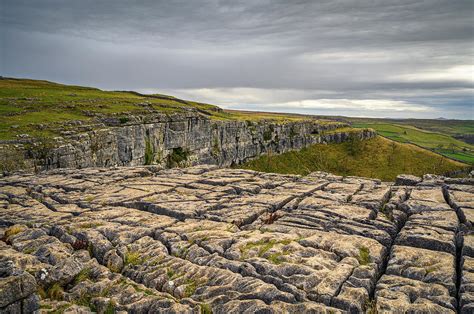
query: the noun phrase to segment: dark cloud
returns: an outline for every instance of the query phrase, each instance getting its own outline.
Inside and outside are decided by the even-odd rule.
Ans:
[[[404,111],[394,113],[399,116],[473,118],[473,1],[434,0],[430,1],[371,1],[367,0],[289,1],[262,0],[242,1],[137,1],[43,0],[39,1],[1,0],[0,26],[1,74],[7,76],[42,78],[61,82],[96,86],[108,89],[129,89],[164,92],[236,108],[277,110],[381,116],[390,115],[390,106],[397,107],[403,102]],[[380,106],[374,105],[373,100],[380,100]]]

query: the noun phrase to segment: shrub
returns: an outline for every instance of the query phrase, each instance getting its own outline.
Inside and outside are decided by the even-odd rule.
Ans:
[[[0,172],[9,172],[21,169],[25,167],[25,161],[24,152],[21,150],[12,146],[0,147]]]
[[[220,150],[219,143],[217,138],[214,138],[212,150],[212,152],[211,152],[213,157],[218,158],[220,154]]]
[[[129,122],[129,118],[127,117],[121,117],[120,116],[119,121],[121,124],[125,124],[125,123]]]
[[[173,279],[176,274],[175,273],[173,269],[169,268],[167,268],[167,275],[170,280]]]
[[[169,169],[170,168],[183,165],[188,159],[189,157],[189,151],[180,147],[176,147],[178,148],[173,148],[171,154],[168,155],[167,165]]]
[[[283,261],[282,257],[284,254],[284,252],[277,252],[279,253],[274,253],[269,255],[267,258],[271,263],[278,265],[282,263]]]
[[[290,139],[292,139],[298,134],[295,129],[295,127],[293,124],[290,129],[290,131],[289,135]]]
[[[264,130],[263,137],[264,141],[270,141],[272,137],[272,131],[268,130],[266,130],[265,132]]]
[[[24,145],[28,155],[33,158],[34,162],[35,171],[40,170],[41,166],[46,166],[48,158],[53,150],[55,145],[52,139],[44,137],[39,138],[32,144]]]
[[[92,298],[97,296],[89,294],[86,292],[85,292],[81,294],[79,298],[74,301],[74,303],[80,306],[82,306],[89,307],[91,311],[96,311],[96,307],[92,302]]]

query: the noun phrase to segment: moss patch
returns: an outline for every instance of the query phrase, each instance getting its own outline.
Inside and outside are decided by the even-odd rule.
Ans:
[[[154,159],[154,154],[155,156],[154,150],[149,137],[148,136],[145,140],[145,147],[144,164],[146,165],[150,165],[153,163]]]

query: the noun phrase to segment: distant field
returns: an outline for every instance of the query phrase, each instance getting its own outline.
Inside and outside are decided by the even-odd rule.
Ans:
[[[268,154],[239,166],[239,168],[250,169],[257,171],[304,175],[316,171],[325,171],[346,176],[350,175],[377,178],[388,181],[392,181],[401,173],[420,175],[428,173],[441,174],[463,169],[469,166],[449,159],[413,145],[398,143],[379,136],[365,141],[355,141],[338,144],[317,144],[298,151],[289,152],[279,155]]]
[[[408,126],[412,126],[422,130],[435,132],[455,137],[461,135],[474,135],[474,122],[472,113],[466,112],[466,119],[472,119],[470,120],[461,120],[439,119],[388,119],[366,118],[354,118],[352,117],[344,119],[354,123],[367,123],[371,124],[376,123],[385,123]]]
[[[474,145],[469,144],[454,138],[448,135],[430,131],[422,130],[410,125],[401,125],[397,124],[376,122],[377,123],[353,123],[353,127],[360,128],[373,128],[381,135],[402,143],[412,143],[434,151],[450,158],[451,158],[474,165]]]

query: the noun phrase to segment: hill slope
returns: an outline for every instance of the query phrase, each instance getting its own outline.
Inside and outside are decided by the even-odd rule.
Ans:
[[[442,174],[466,168],[466,165],[446,158],[434,153],[410,144],[402,144],[379,136],[365,141],[355,141],[338,144],[317,144],[298,151],[289,152],[279,155],[268,154],[257,159],[245,163],[238,167],[259,171],[305,175],[314,171],[326,171],[335,173],[339,175],[350,175],[377,178],[387,181],[394,180],[398,174],[403,173],[422,175],[427,173]]]
[[[434,151],[448,157],[467,163],[474,164],[474,145],[469,144],[454,138],[449,135],[420,129],[410,125],[402,125],[390,123],[383,123],[379,122],[375,123],[366,123],[354,123],[352,126],[362,128],[373,128],[380,134],[393,140],[404,143],[412,143]]]

